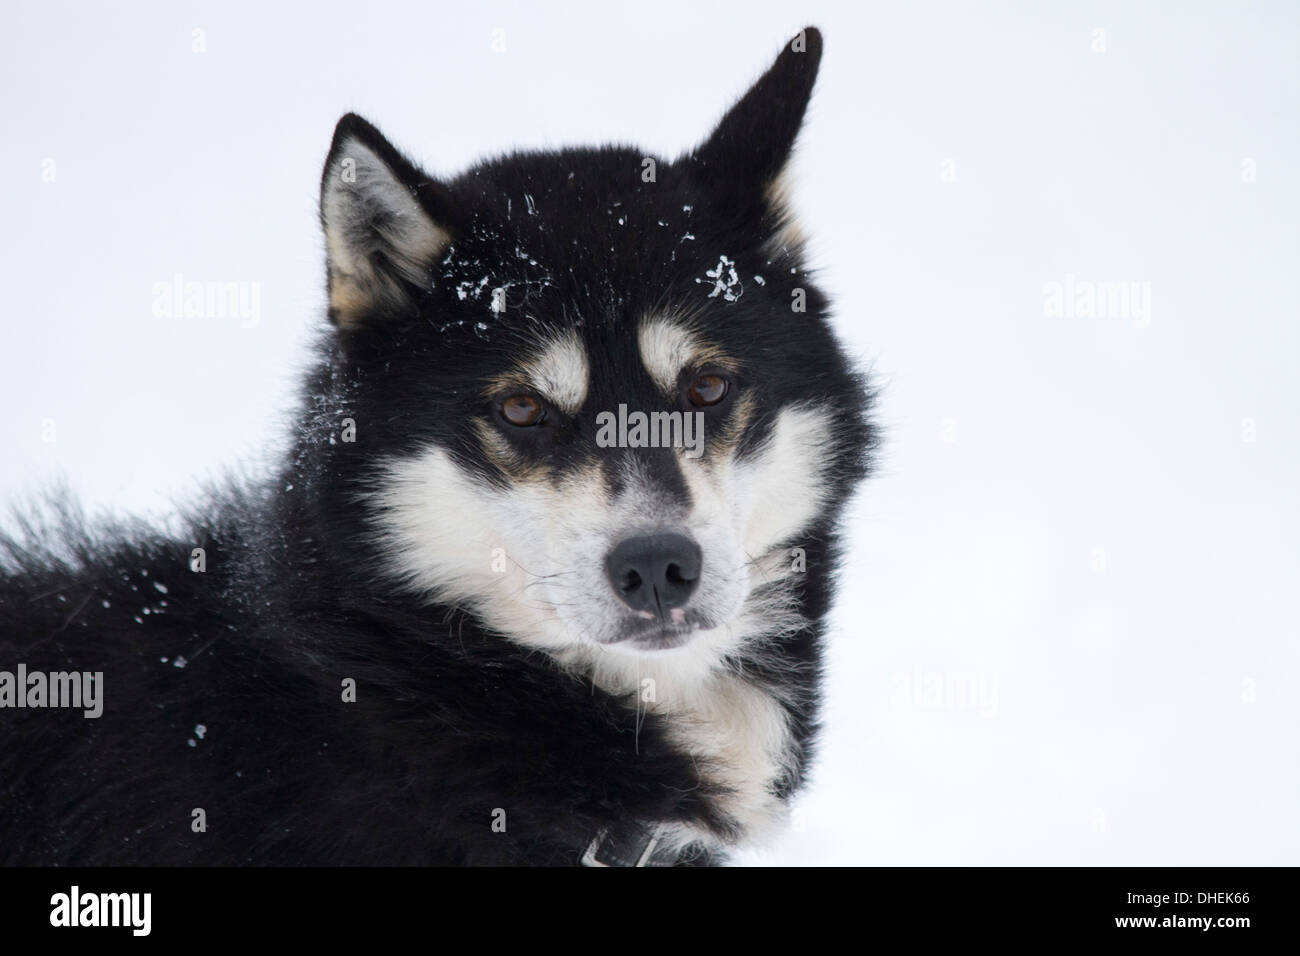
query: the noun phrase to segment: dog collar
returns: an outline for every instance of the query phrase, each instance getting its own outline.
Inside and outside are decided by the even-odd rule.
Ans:
[[[580,860],[581,865],[589,867],[641,867],[653,865],[669,865],[667,860],[654,861],[654,854],[660,840],[663,824],[650,828],[633,825],[613,835],[607,827],[599,829],[587,847]]]

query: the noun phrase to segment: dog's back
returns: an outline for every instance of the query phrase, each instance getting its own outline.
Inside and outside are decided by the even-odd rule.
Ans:
[[[23,567],[0,578],[0,655],[27,674],[93,673],[100,713],[36,702],[34,678],[21,692],[24,702],[5,711],[5,746],[0,748],[0,862],[10,865],[488,863],[573,864],[575,844],[595,838],[612,810],[647,819],[709,819],[706,792],[680,806],[658,787],[676,780],[684,790],[700,786],[690,763],[666,745],[654,717],[638,728],[621,719],[621,704],[540,660],[510,650],[463,615],[449,611],[433,631],[427,618],[376,605],[358,614],[368,595],[317,573],[316,562],[336,564],[298,544],[286,514],[271,524],[232,498],[232,523],[196,528],[191,539],[81,544],[69,563],[18,550]],[[535,790],[526,803],[519,800],[522,780]],[[688,861],[708,861],[702,847]]]

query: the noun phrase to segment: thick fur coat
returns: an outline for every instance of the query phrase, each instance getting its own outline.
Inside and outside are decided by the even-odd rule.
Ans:
[[[88,529],[71,508],[11,536],[0,574],[0,671],[101,672],[102,716],[41,706],[0,708],[0,862],[17,864],[574,864],[608,833],[659,863],[708,863],[778,832],[790,797],[804,781],[817,725],[823,624],[835,583],[841,510],[870,462],[869,390],[832,335],[827,302],[808,271],[784,176],[821,59],[821,34],[805,29],[699,147],[674,161],[625,146],[514,154],[482,163],[449,182],[429,178],[360,117],[340,121],[321,182],[331,323],[303,392],[291,450],[273,478],[215,491],[173,536],[134,527]],[[670,530],[697,543],[702,562],[690,601],[672,614],[634,613],[609,581],[608,552],[628,534]],[[596,414],[620,407],[702,415],[704,454],[689,459],[682,448],[610,447],[597,440]],[[509,401],[542,417],[523,428],[502,419]]]

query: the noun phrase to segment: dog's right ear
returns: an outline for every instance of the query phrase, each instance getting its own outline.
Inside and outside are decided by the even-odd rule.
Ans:
[[[330,319],[340,327],[351,328],[410,310],[417,295],[429,285],[431,268],[450,245],[454,230],[453,206],[449,192],[403,156],[371,124],[355,114],[345,115],[338,123],[322,177],[320,209],[326,240]]]
[[[817,28],[808,26],[791,39],[767,71],[724,116],[706,142],[689,154],[689,161],[698,173],[720,187],[755,194],[772,188],[778,181],[788,162],[803,121],[820,65],[823,47],[822,36]]]

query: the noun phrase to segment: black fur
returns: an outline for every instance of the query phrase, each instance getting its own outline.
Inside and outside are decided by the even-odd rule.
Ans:
[[[662,719],[618,700],[486,629],[463,608],[427,605],[388,578],[363,496],[381,459],[433,442],[452,448],[489,483],[510,480],[478,452],[471,423],[487,417],[482,382],[508,367],[528,331],[548,324],[577,330],[594,357],[590,408],[651,407],[663,403],[638,359],[631,323],[655,305],[691,303],[712,339],[741,360],[738,382],[759,404],[741,453],[757,450],[780,408],[803,401],[834,408],[838,431],[827,505],[816,527],[795,542],[808,553],[798,601],[810,625],[738,667],[755,683],[779,686],[790,699],[800,771],[782,787],[798,787],[817,723],[820,622],[830,603],[838,552],[835,530],[844,501],[865,471],[874,436],[865,418],[871,396],[831,335],[826,304],[796,250],[766,246],[785,216],[764,194],[794,145],[821,54],[821,35],[809,28],[806,52],[786,52],[699,149],[675,161],[658,159],[656,182],[642,182],[643,151],[619,147],[518,154],[480,164],[450,183],[434,183],[357,116],[341,120],[330,157],[352,136],[379,152],[453,242],[422,287],[407,283],[404,303],[379,302],[363,322],[330,331],[303,393],[301,420],[281,473],[268,482],[220,492],[174,537],[130,528],[91,533],[72,510],[60,524],[11,539],[0,582],[0,669],[104,671],[105,711],[97,720],[72,710],[0,710],[0,861],[11,864],[574,863],[597,829],[629,822],[692,821],[728,839],[735,831],[690,756],[669,745]],[[520,439],[519,454],[561,469],[594,455],[591,432],[581,421],[554,421]],[[728,255],[746,281],[738,303],[707,299],[697,279]],[[457,288],[484,275],[509,289],[505,313],[487,323],[482,299],[462,298]],[[331,442],[345,416],[356,421],[356,442]],[[357,702],[341,703],[340,682],[356,679]],[[206,572],[190,571],[192,549],[206,549]],[[795,288],[808,295],[807,313],[790,311]],[[191,831],[194,809],[206,811],[207,832]],[[497,807],[507,812],[506,833],[490,827]],[[714,862],[704,849],[677,862]]]

